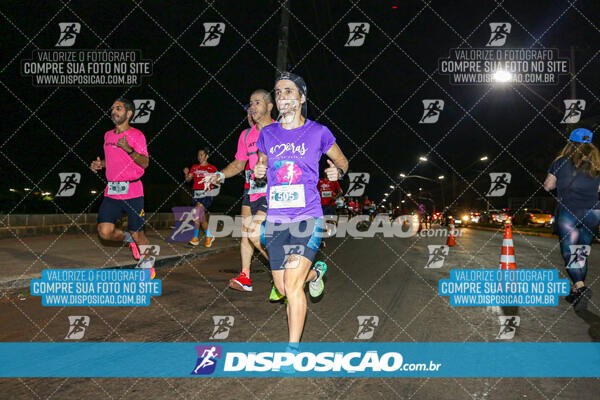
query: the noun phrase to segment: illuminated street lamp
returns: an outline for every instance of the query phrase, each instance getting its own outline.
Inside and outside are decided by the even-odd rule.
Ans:
[[[493,75],[494,82],[495,81],[499,83],[504,83],[508,82],[512,79],[512,75],[510,72],[502,70],[497,70]]]

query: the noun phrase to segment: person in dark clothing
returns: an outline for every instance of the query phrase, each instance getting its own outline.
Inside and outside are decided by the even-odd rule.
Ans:
[[[598,230],[600,223],[600,203],[597,198],[600,190],[600,153],[595,145],[591,143],[593,134],[589,129],[579,128],[572,131],[568,142],[548,169],[548,173],[544,183],[544,188],[547,192],[556,188],[558,205],[555,219],[562,257],[565,261],[565,268],[573,284],[571,292],[565,299],[573,305],[575,311],[585,310],[592,294],[591,289],[585,286],[585,279],[587,272],[587,260],[581,265],[574,267],[568,264],[572,257],[570,245],[590,245]]]

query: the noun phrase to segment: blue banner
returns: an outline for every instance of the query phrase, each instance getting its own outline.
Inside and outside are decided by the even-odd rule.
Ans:
[[[450,270],[450,279],[440,279],[438,284],[439,296],[450,296],[450,305],[456,306],[558,306],[559,296],[565,296],[569,294],[569,280],[559,278],[557,270],[547,269],[514,269],[510,270],[488,269],[460,269],[458,270]]]
[[[600,343],[351,343],[302,343],[299,348],[290,348],[287,343],[239,343],[216,342],[212,343],[0,343],[0,377],[281,377],[285,376],[306,377],[600,377]]]
[[[159,296],[162,292],[162,282],[158,279],[153,279],[151,269],[48,269],[42,271],[42,279],[31,279],[30,284],[30,292],[32,296],[42,296],[42,306],[149,306],[151,296]]]

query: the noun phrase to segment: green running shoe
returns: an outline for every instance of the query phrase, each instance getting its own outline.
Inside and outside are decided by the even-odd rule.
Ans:
[[[273,285],[270,293],[269,300],[273,302],[279,301],[283,298],[285,297],[285,296],[281,294],[278,290],[275,285]]]
[[[317,297],[321,295],[324,289],[324,285],[323,278],[327,270],[327,264],[321,261],[317,261],[312,269],[314,269],[317,273],[317,279],[309,282],[309,292],[312,297]]]

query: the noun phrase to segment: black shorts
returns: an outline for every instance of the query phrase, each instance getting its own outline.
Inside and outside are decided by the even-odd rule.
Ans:
[[[98,213],[98,223],[110,223],[114,224],[121,216],[123,213],[127,214],[128,220],[128,230],[130,231],[137,232],[142,230],[145,222],[144,213],[144,196],[123,200],[115,199],[105,196],[100,206]]]
[[[250,201],[248,193],[249,189],[245,188],[243,192],[242,205],[242,206],[246,206],[251,207]]]
[[[266,215],[268,207],[266,199],[266,195],[261,197],[254,201],[250,201],[251,215],[255,215],[260,211],[264,212]]]
[[[322,205],[323,214],[326,215],[336,215],[336,209],[334,205]]]
[[[264,240],[269,256],[269,261],[271,270],[280,270],[284,269],[288,257],[293,254],[298,254],[308,259],[312,262],[317,253],[320,246],[323,234],[323,218],[313,218],[311,219],[289,223],[266,222],[264,225]]]
[[[205,197],[193,200],[193,205],[196,206],[197,204],[201,204],[203,205],[205,210],[208,211],[208,209],[211,205],[213,203],[214,197],[210,196],[211,197]]]

